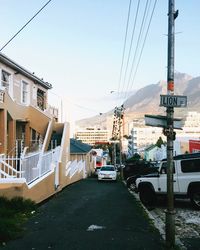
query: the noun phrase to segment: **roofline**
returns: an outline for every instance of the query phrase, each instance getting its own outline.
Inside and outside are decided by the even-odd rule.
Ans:
[[[43,80],[36,76],[32,73],[15,62],[6,56],[4,54],[0,53],[0,62],[1,62],[7,65],[8,66],[9,66],[18,72],[21,73],[30,79],[37,82],[38,83],[40,83],[43,87],[47,89],[51,89],[52,87],[51,83],[45,82]]]
[[[70,152],[71,155],[82,155],[85,154],[83,155],[90,153],[88,152],[76,153],[72,153]]]

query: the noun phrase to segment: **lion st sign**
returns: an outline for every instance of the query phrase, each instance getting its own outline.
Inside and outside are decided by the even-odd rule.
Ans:
[[[160,95],[160,106],[169,107],[178,107],[182,108],[187,106],[187,96],[170,95]]]

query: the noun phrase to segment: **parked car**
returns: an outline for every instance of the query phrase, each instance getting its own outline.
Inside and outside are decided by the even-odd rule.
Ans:
[[[103,180],[111,180],[116,181],[117,177],[117,172],[114,166],[112,165],[105,165],[103,166],[102,166],[98,173],[98,181]]]
[[[174,157],[174,166],[173,181],[174,197],[190,198],[191,202],[195,208],[200,209],[200,153],[191,154],[179,155]],[[165,158],[160,164],[158,172],[154,174],[146,175],[136,179],[136,187],[139,193],[140,199],[144,205],[151,205],[155,201],[157,197],[162,196],[167,197],[167,162]]]
[[[135,186],[136,179],[148,174],[155,173],[157,173],[159,168],[159,166],[157,162],[152,162],[150,163],[145,165],[141,168],[139,168],[135,169],[135,174],[127,178],[126,183],[126,185],[129,189],[132,186],[134,190]]]
[[[125,167],[123,169],[123,175],[125,180],[129,177],[135,175],[144,173],[143,172],[143,170],[148,168],[153,165],[152,164],[152,163],[148,161],[142,160],[136,160],[132,162],[125,163]]]

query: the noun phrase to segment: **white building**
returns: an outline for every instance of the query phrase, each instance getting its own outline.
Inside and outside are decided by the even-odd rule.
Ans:
[[[200,113],[196,112],[188,112],[188,113],[185,119],[184,124],[184,125],[181,130],[176,131],[176,135],[177,139],[182,140],[188,140],[189,142],[189,139],[200,139]]]
[[[104,130],[92,128],[87,128],[85,129],[77,130],[75,133],[75,139],[80,140],[84,143],[92,145],[98,144],[102,144],[110,142],[109,141],[109,135],[108,130]]]
[[[149,145],[155,144],[158,140],[160,136],[163,140],[164,141],[166,141],[166,137],[164,136],[162,132],[162,128],[152,127],[142,126],[138,126],[140,127],[133,127],[131,130],[131,139],[129,139],[129,146],[128,144],[129,151],[129,155],[134,155],[132,154],[137,153],[140,148],[143,148]]]

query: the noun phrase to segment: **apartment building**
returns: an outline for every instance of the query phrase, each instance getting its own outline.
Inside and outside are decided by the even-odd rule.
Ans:
[[[9,198],[17,196],[21,196],[39,202],[60,191],[67,185],[86,177],[92,171],[93,159],[90,155],[80,158],[80,154],[75,154],[70,158],[71,152],[69,134],[69,123],[60,123],[58,120],[58,110],[48,105],[48,90],[52,88],[51,84],[38,77],[0,52],[0,194]]]
[[[19,148],[17,153],[21,153],[23,147],[27,147],[30,149],[36,147],[44,139],[44,135],[49,121],[53,118],[56,122],[58,118],[58,110],[49,106],[48,105],[48,90],[52,88],[51,84],[41,79],[18,64],[3,54],[1,52],[0,57],[0,129],[0,154],[14,154],[17,146]]]
[[[131,156],[135,153],[139,151],[139,149],[142,149],[150,145],[154,145],[157,141],[160,136],[164,141],[166,141],[166,137],[164,136],[162,132],[162,128],[146,126],[144,124],[144,120],[134,120],[133,122],[129,124],[129,131],[130,137],[129,135],[128,151],[128,155]],[[188,112],[183,120],[183,126],[181,130],[175,130],[176,134],[176,141],[180,144],[181,150],[182,154],[183,153],[189,150],[189,140],[196,139],[194,140],[199,140],[200,138],[200,113],[196,112]]]
[[[187,141],[191,139],[200,139],[200,113],[194,111],[192,112],[188,112],[184,120],[184,124],[183,125],[182,130],[178,130],[176,133],[176,137],[180,140],[187,140]]]
[[[107,130],[98,129],[94,128],[88,128],[84,129],[78,130],[75,132],[75,139],[80,140],[84,143],[91,145],[106,143],[110,142],[109,141],[109,131]]]
[[[138,152],[139,149],[156,143],[160,136],[163,140],[167,140],[166,139],[162,132],[162,128],[152,127],[140,126],[138,127],[133,127],[131,130],[131,135],[129,141],[128,147],[129,151],[129,154],[133,154],[132,155],[137,152]]]

